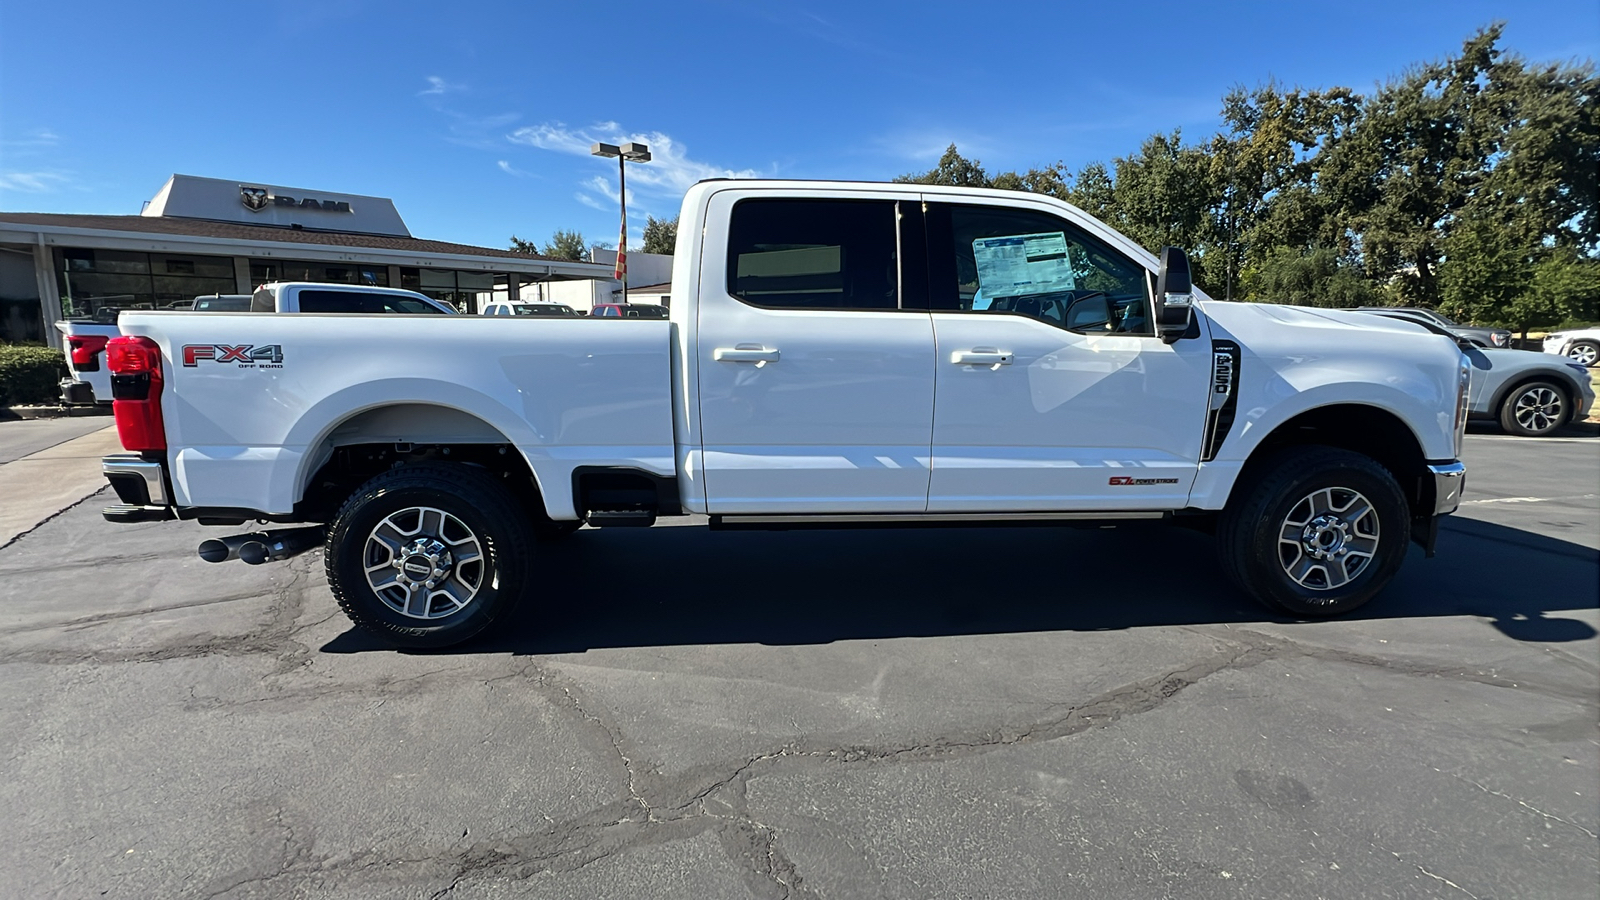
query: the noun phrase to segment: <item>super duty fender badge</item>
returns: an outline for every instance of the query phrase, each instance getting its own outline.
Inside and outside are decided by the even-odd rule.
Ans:
[[[1124,476],[1111,476],[1107,484],[1114,486],[1136,486],[1166,484],[1178,484],[1178,478],[1144,478]]]
[[[1235,420],[1237,413],[1238,393],[1242,352],[1238,343],[1226,340],[1214,340],[1209,404],[1200,462],[1209,462],[1215,459]]]
[[[283,356],[281,345],[251,345],[194,344],[182,346],[181,350],[183,367],[197,367],[203,362],[212,362],[222,364],[234,364],[239,368],[260,368],[265,369],[282,368]]]

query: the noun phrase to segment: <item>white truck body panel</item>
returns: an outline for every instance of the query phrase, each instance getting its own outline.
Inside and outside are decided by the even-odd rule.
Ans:
[[[289,513],[333,445],[366,441],[512,443],[530,464],[551,519],[573,519],[572,473],[579,466],[634,467],[675,481],[683,509],[703,513],[879,513],[1221,509],[1246,458],[1273,429],[1303,412],[1331,404],[1363,404],[1390,412],[1407,424],[1430,461],[1454,457],[1454,402],[1461,354],[1450,340],[1401,321],[1331,311],[1211,301],[1196,291],[1197,336],[1169,344],[1154,336],[1078,334],[1021,315],[976,315],[924,310],[760,309],[729,294],[726,277],[731,209],[741,198],[777,196],[986,204],[1043,211],[1089,233],[1154,275],[1158,260],[1111,228],[1055,198],[1006,191],[818,182],[710,181],[691,187],[683,204],[669,320],[597,325],[587,318],[481,317],[124,313],[123,332],[150,336],[161,345],[168,379],[163,399],[176,504]],[[1213,460],[1201,460],[1215,340],[1240,344],[1236,423]],[[183,344],[281,345],[282,369],[180,362]],[[1002,350],[1011,363],[994,367],[953,362],[958,353]],[[369,411],[397,404],[407,411],[370,417]],[[1131,473],[1136,490],[1120,489],[1114,479]]]
[[[573,519],[572,471],[580,465],[630,466],[670,477],[674,472],[671,423],[669,323],[650,319],[608,324],[588,320],[416,315],[375,316],[125,312],[119,320],[124,334],[150,336],[161,348],[166,383],[162,396],[174,499],[178,505],[250,509],[275,514],[289,514],[329,447],[342,443],[338,429],[362,413],[397,404],[457,411],[430,419],[414,414],[371,421],[351,443],[469,440],[513,445],[533,469],[551,518]],[[246,345],[282,347],[281,367],[199,360],[193,367],[182,364],[184,345]]]

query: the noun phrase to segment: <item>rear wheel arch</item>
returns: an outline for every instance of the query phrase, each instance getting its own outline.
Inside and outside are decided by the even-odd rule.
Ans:
[[[375,474],[400,466],[434,462],[458,463],[482,469],[500,478],[537,524],[548,521],[538,476],[521,452],[502,431],[480,417],[456,408],[430,403],[394,403],[355,411],[326,428],[302,459],[296,487],[296,511],[314,521],[329,521],[350,495]]]

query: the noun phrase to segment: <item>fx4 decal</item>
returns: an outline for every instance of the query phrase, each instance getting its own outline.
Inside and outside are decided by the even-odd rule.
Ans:
[[[1134,486],[1143,485],[1174,484],[1178,483],[1178,478],[1142,478],[1123,476],[1112,476],[1107,484],[1114,486]]]
[[[240,368],[282,368],[283,354],[281,345],[224,345],[220,344],[202,345],[185,345],[181,348],[184,367],[197,367],[201,362],[234,363]]]

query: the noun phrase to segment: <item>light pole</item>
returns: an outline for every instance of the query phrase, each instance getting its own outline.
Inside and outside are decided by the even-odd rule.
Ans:
[[[626,198],[625,165],[629,161],[643,163],[650,161],[651,157],[647,144],[634,142],[628,142],[620,146],[603,143],[596,143],[591,146],[591,154],[600,157],[617,157],[619,164],[619,204],[621,208],[621,224],[617,257],[613,275],[622,282],[622,302],[625,306],[628,301],[626,258]]]

